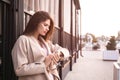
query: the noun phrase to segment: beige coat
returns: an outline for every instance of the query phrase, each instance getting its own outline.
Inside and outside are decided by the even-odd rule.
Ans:
[[[46,57],[48,53],[49,55],[54,50],[58,50],[58,48],[56,49],[55,48],[52,44],[48,44],[42,39],[41,38],[41,43],[45,45],[43,46],[47,49],[44,49],[40,46],[38,42],[34,37],[30,36],[29,37],[24,35],[23,35],[19,37],[14,46],[12,52],[12,56],[14,67],[15,72],[16,74],[19,78],[19,80],[51,80],[49,74],[46,69],[46,67],[44,63],[45,55]],[[55,64],[54,66],[53,64],[51,68],[50,66],[51,73],[54,77],[55,79],[53,80],[60,80]]]

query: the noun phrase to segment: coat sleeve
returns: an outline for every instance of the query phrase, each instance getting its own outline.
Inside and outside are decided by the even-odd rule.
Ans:
[[[27,42],[26,41],[28,40],[24,39],[26,38],[20,37],[16,42],[12,50],[12,56],[14,68],[16,75],[19,76],[32,75],[36,74],[45,73],[46,68],[44,63],[43,62],[39,62],[35,63],[37,62],[29,63],[28,64],[27,54],[28,50],[27,52],[27,46],[26,48]]]

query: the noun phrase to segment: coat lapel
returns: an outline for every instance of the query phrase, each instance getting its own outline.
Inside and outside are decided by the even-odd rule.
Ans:
[[[39,38],[40,40],[44,45],[47,51],[47,55],[50,54],[51,54],[51,52],[50,47],[49,47],[47,42],[41,37]]]
[[[46,55],[44,50],[39,44],[35,38],[31,36],[29,40],[29,42],[31,50],[31,55],[33,55],[34,61],[43,61],[44,60]]]

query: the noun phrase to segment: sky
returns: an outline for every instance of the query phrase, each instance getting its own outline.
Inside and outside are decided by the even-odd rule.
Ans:
[[[116,36],[118,35],[118,31],[120,31],[120,0],[80,0],[81,10],[81,21],[82,33],[83,35],[87,33],[91,33],[95,35],[96,36],[102,36],[100,35],[109,36]]]

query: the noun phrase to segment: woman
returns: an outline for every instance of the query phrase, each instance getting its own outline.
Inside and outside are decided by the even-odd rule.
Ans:
[[[19,37],[14,46],[12,52],[12,56],[14,68],[15,72],[19,79],[20,80],[60,80],[56,67],[57,62],[59,61],[61,57],[64,57],[64,50],[62,53],[62,48],[60,46],[56,46],[51,43],[50,38],[53,32],[54,26],[53,20],[51,18],[48,13],[43,11],[38,11],[40,12],[36,12],[31,18],[27,25],[25,30],[21,36]]]

